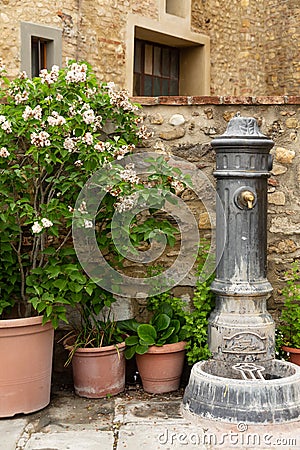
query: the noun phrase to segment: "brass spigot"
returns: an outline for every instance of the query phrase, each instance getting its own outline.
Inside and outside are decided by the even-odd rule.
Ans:
[[[248,209],[252,209],[253,207],[253,203],[255,199],[255,198],[254,194],[250,191],[245,191],[241,193],[241,197],[243,202],[247,205]]]

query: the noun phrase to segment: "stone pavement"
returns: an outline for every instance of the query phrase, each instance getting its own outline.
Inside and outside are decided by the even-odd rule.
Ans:
[[[118,396],[105,399],[91,400],[75,396],[71,390],[54,390],[50,405],[42,411],[25,416],[21,415],[8,419],[0,419],[0,450],[171,450],[246,449],[264,450],[273,449],[300,450],[300,421],[276,425],[261,425],[233,424],[198,418],[193,423],[182,415],[181,408],[183,389],[170,394],[160,395],[145,394],[140,387],[133,387]]]

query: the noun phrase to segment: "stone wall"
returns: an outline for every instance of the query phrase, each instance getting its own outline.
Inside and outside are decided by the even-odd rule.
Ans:
[[[215,156],[210,144],[213,138],[224,133],[229,120],[239,111],[242,115],[256,118],[262,132],[273,140],[275,144],[271,152],[274,156],[274,164],[268,183],[268,278],[275,290],[269,302],[269,308],[276,318],[281,301],[280,293],[284,283],[284,273],[294,259],[300,257],[300,158],[299,145],[300,113],[300,97],[247,97],[243,98],[233,97],[175,97],[163,97],[155,99],[151,98],[135,98],[142,103],[142,113],[145,125],[153,132],[153,136],[147,144],[147,150],[172,154],[194,164],[206,174],[214,184],[213,172],[215,165]],[[207,231],[208,220],[204,220],[203,209],[197,198],[193,199],[188,198],[188,207],[195,212],[198,217],[201,238]]]
[[[298,0],[262,0],[258,2],[247,0],[233,0],[229,2],[223,2],[219,0],[191,0],[191,30],[209,36],[211,41],[211,95],[296,95],[299,91],[300,68],[299,53],[300,25],[300,9]],[[0,7],[0,25],[1,29],[0,54],[5,60],[11,76],[16,76],[20,67],[20,20],[63,29],[63,62],[66,57],[87,60],[95,69],[100,80],[113,81],[121,87],[125,86],[127,50],[126,31],[128,15],[132,14],[158,20],[162,3],[158,0],[147,0],[137,3],[133,0],[96,0],[92,1],[56,0],[51,2],[23,0],[2,0]]]
[[[259,1],[241,0],[233,0],[229,2],[225,2],[218,0],[194,0],[192,4],[192,25],[195,30],[201,30],[209,35],[211,40],[211,94],[226,95],[270,95],[297,94],[299,90],[299,81],[300,77],[298,56],[299,52],[300,26],[299,17],[300,13],[299,2],[295,0],[263,0]]]

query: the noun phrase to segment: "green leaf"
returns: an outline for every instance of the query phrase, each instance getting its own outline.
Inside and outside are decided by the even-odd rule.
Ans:
[[[157,334],[155,329],[152,325],[148,324],[142,324],[138,326],[137,331],[139,338],[143,341],[148,343],[148,345],[154,345],[157,337]]]
[[[132,358],[135,355],[136,351],[136,346],[129,346],[131,347],[127,347],[124,352],[125,357],[127,360]]]
[[[171,320],[169,316],[167,314],[161,313],[163,314],[158,314],[153,317],[152,323],[153,325],[157,331],[158,332],[167,329],[169,325]]]
[[[52,285],[55,287],[56,287],[60,290],[64,290],[67,284],[67,280],[65,279],[58,279],[54,281],[53,281]]]
[[[148,351],[149,345],[142,345],[138,344],[136,347],[132,347],[135,348],[135,352],[140,355],[144,354]]]
[[[139,339],[138,336],[134,335],[135,336],[130,336],[125,339],[125,341],[126,345],[130,346],[135,345],[139,343]]]

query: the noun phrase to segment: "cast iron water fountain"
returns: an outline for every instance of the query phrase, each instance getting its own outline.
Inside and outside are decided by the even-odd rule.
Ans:
[[[238,113],[229,123],[225,133],[211,142],[216,152],[216,170],[214,174],[217,180],[217,190],[220,200],[216,211],[217,225],[216,229],[217,255],[218,264],[212,288],[216,295],[216,306],[209,320],[209,347],[213,357],[209,360],[198,362],[193,367],[183,400],[183,410],[186,417],[198,416],[232,422],[261,423],[272,423],[296,420],[300,415],[300,367],[285,361],[275,359],[275,324],[266,307],[266,302],[272,291],[272,287],[266,278],[267,268],[267,179],[272,166],[272,159],[269,151],[275,144],[259,131],[256,119],[249,117],[241,117]]]

